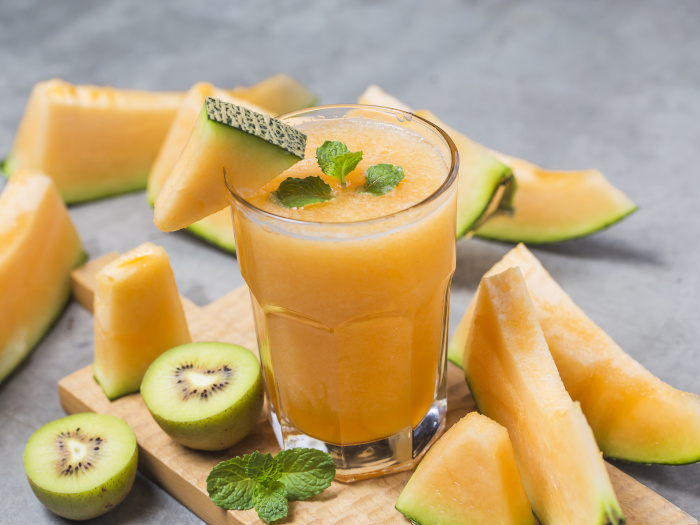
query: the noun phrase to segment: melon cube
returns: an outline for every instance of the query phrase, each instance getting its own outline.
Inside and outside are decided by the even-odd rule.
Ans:
[[[192,342],[168,256],[164,249],[147,242],[116,259],[97,272],[94,304],[95,356],[93,368],[94,376],[110,400],[128,394],[138,392],[144,375],[149,365],[164,351],[179,345]]]

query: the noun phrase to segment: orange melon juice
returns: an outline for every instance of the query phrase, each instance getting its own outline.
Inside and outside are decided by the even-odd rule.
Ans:
[[[435,404],[445,402],[445,350],[450,283],[455,265],[455,159],[431,142],[431,131],[416,132],[406,126],[426,123],[353,117],[351,113],[343,118],[290,122],[307,134],[306,157],[247,200],[233,195],[234,223],[240,269],[250,288],[268,394],[284,435],[290,426],[315,439],[335,445],[366,443],[413,431]],[[293,209],[282,207],[271,194],[286,177],[302,177],[321,176],[333,189],[334,200]],[[351,151],[363,151],[363,159],[346,180],[346,186],[322,173],[316,161],[315,149],[327,140],[343,141]],[[405,178],[389,193],[380,197],[357,191],[364,185],[366,168],[383,162],[403,167]]]

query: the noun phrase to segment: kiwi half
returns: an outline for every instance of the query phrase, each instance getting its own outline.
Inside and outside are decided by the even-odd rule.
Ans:
[[[30,485],[37,498],[51,511],[63,517],[76,520],[90,519],[108,512],[124,499],[133,485],[137,467],[138,448],[134,431],[123,421],[113,416],[90,413],[82,413],[65,417],[44,425],[31,436],[25,448],[23,462]]]
[[[257,422],[262,409],[264,398],[261,369],[257,359],[249,350],[233,344],[214,342],[199,342],[182,345],[166,351],[149,366],[141,385],[141,394],[148,409],[161,428],[176,441],[188,447],[200,450],[222,450],[232,446],[246,436]]]

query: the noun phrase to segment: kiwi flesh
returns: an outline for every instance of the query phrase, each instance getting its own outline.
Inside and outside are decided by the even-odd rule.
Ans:
[[[264,396],[261,369],[257,358],[252,352],[238,345],[216,342],[199,342],[182,345],[166,351],[153,362],[147,371],[141,385],[142,398],[157,423],[174,440],[190,448],[201,450],[221,450],[229,448],[246,436],[258,421],[263,406]]]
[[[134,431],[123,421],[113,416],[90,413],[81,413],[58,419],[43,426],[30,437],[26,445],[23,459],[25,471],[31,487],[36,496],[49,510],[63,517],[75,520],[86,520],[102,515],[121,503],[132,488],[137,468],[138,449]]]

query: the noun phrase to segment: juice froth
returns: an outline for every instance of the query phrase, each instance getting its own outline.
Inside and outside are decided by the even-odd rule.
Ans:
[[[444,182],[447,171],[446,161],[438,149],[415,132],[396,127],[388,123],[379,123],[358,119],[348,119],[339,121],[324,121],[308,123],[297,128],[307,133],[306,157],[264,187],[248,200],[257,207],[275,214],[299,220],[318,222],[349,222],[365,220],[389,215],[417,204],[435,191]],[[292,209],[279,205],[271,194],[286,177],[304,178],[309,176],[319,176],[332,188],[334,197],[331,201],[309,205],[298,209]],[[316,150],[326,140],[334,140],[346,144],[351,152],[362,151],[364,156],[355,170],[346,177],[346,186],[342,187],[339,180],[324,174],[317,163]],[[368,167],[382,163],[392,164],[404,168],[405,179],[389,193],[380,197],[358,191],[365,183],[365,171]]]

